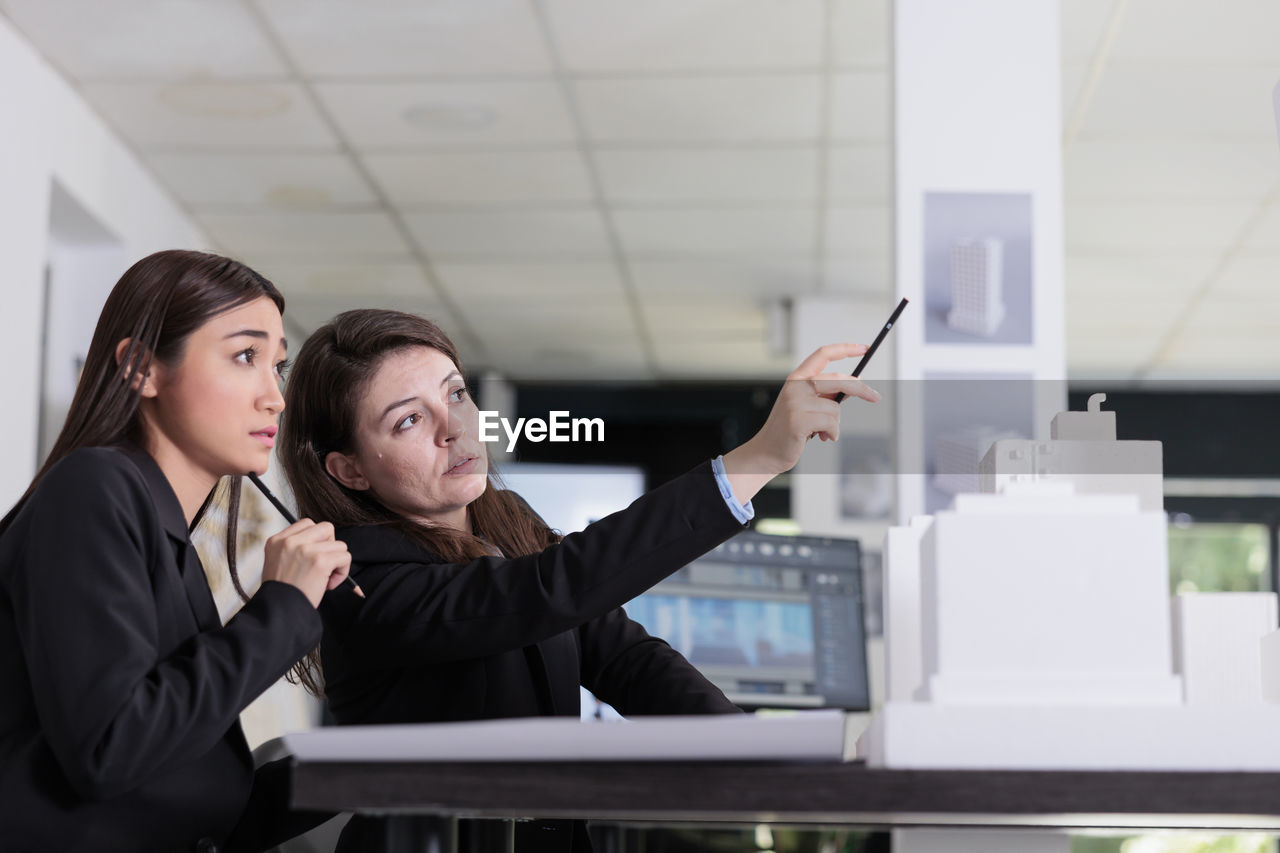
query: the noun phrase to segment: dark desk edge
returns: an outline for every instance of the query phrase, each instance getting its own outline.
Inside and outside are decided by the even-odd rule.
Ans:
[[[388,813],[446,814],[497,817],[572,817],[642,822],[708,821],[878,825],[1136,826],[1280,829],[1280,772],[1210,772],[902,770],[869,769],[864,763],[610,762],[589,763],[348,763],[294,762],[293,805],[300,808]]]

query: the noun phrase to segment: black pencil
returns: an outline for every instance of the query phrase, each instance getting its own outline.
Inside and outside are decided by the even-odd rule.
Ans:
[[[250,480],[290,524],[296,523],[297,519],[289,509],[274,495],[256,473],[251,472],[247,475]],[[349,574],[344,580],[351,585],[354,593],[363,599],[366,597],[362,590],[353,578]]]
[[[851,374],[855,378],[859,378],[873,355],[894,325],[909,301],[905,296],[894,310],[870,346],[864,354]],[[840,403],[846,396],[843,392],[836,394],[835,401]]]

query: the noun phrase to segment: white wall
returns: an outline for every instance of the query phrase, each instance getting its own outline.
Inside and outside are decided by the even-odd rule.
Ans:
[[[0,512],[6,511],[26,487],[34,473],[38,440],[41,346],[44,323],[42,300],[44,268],[50,257],[50,196],[54,181],[119,242],[119,269],[103,272],[112,283],[130,262],[161,248],[209,248],[207,239],[76,92],[0,17],[0,281],[5,307],[0,317],[0,363],[6,365],[2,386],[6,409],[2,434],[4,453],[0,455]]]

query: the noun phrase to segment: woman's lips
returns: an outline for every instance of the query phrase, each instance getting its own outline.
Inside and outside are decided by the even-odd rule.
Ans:
[[[278,427],[274,426],[269,426],[263,429],[254,432],[250,434],[269,448],[274,447],[274,438],[278,431]]]
[[[445,476],[458,476],[473,473],[476,467],[477,457],[467,457],[455,464],[445,472]]]

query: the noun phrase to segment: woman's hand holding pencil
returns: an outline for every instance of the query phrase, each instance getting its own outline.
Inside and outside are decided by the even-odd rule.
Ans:
[[[303,518],[266,540],[263,580],[275,580],[293,585],[303,592],[314,607],[318,606],[325,591],[335,588],[348,578],[351,556],[345,543],[335,538],[333,525],[328,522],[315,522]]]
[[[324,592],[346,582],[357,596],[363,599],[365,595],[357,583],[349,576],[350,556],[344,543],[334,538],[334,527],[327,522],[316,523],[308,519],[298,520],[293,514],[270,490],[256,474],[251,472],[247,475],[250,480],[291,525],[268,540],[263,575],[263,580],[279,580],[299,587],[317,607]],[[324,589],[320,587],[313,596],[308,588],[316,582],[308,573],[333,561]],[[274,572],[284,572],[290,576],[277,576]],[[268,576],[268,567],[272,568],[273,575]],[[308,586],[298,581],[304,579]]]

